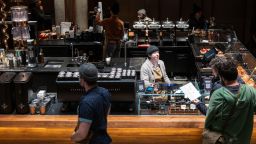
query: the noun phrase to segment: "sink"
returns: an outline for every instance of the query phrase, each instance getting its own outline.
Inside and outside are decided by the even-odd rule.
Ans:
[[[46,68],[61,68],[61,64],[47,64],[43,67]]]
[[[79,64],[67,64],[66,67],[79,67]]]
[[[60,60],[49,60],[51,61],[47,61],[47,62],[44,66],[44,68],[61,68],[62,64],[64,61]]]

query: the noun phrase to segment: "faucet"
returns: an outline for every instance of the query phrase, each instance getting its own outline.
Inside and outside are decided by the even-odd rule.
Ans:
[[[128,44],[131,44],[135,42],[132,40],[128,40],[130,41],[126,41],[124,46],[125,50],[124,56],[125,58],[124,66],[126,69],[127,65],[127,48]]]
[[[72,61],[74,61],[74,54],[73,43],[70,43],[70,47],[72,52]]]
[[[78,58],[80,55],[79,56],[79,51],[76,47],[75,50],[75,56],[76,54]]]

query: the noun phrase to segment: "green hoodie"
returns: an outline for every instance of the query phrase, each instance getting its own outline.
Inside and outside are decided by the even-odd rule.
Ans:
[[[230,92],[227,88],[223,87],[217,90],[213,93],[209,103],[209,106],[206,117],[205,128],[215,131],[223,132],[224,136],[227,137],[232,144],[250,144],[251,137],[253,128],[254,117],[254,113],[256,110],[256,91],[254,88],[247,85],[241,85],[239,90],[240,96],[234,109],[232,116],[228,116],[231,112],[233,106],[237,96]],[[225,127],[224,129],[223,131],[223,127]]]

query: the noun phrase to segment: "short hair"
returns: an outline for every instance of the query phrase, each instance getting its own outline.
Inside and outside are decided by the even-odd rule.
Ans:
[[[145,9],[141,9],[136,12],[139,14],[146,15],[146,10]]]
[[[227,61],[227,58],[224,56],[217,56],[211,60],[209,64],[210,66],[217,70],[218,70],[223,62]]]
[[[97,83],[98,75],[98,70],[95,65],[90,63],[85,63],[87,64],[82,64],[79,68],[79,72],[80,78],[84,80],[88,85],[95,85]]]
[[[120,10],[119,4],[116,2],[114,2],[111,7],[111,10],[114,15],[115,15],[119,14]]]
[[[219,67],[217,69],[219,76],[221,76],[224,80],[231,81],[236,80],[238,75],[237,66],[237,62],[231,57],[227,57],[225,61],[221,63]]]
[[[218,43],[214,45],[214,48],[219,50],[220,51],[224,53],[226,49],[226,46],[222,44]]]

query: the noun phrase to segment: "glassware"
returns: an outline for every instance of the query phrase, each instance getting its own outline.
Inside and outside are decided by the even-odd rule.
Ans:
[[[208,33],[208,40],[209,42],[213,42],[213,38],[214,32],[209,30]]]
[[[13,60],[14,54],[13,53],[9,53],[6,55],[8,62],[8,64],[9,68],[13,68],[14,66]]]
[[[46,103],[41,103],[40,106],[40,114],[43,115],[46,113]]]
[[[13,27],[12,30],[13,40],[21,40],[21,31],[19,27]]]
[[[57,32],[56,26],[54,25],[52,25],[52,32],[55,33]]]
[[[30,114],[32,114],[32,115],[36,113],[36,104],[35,103],[31,103],[30,105],[29,103],[30,110]]]
[[[13,6],[15,7],[11,7],[11,13],[12,21],[17,22],[26,21],[28,20],[28,16],[27,7],[25,6]]]
[[[28,27],[13,27],[12,30],[13,40],[21,40],[30,39],[30,32],[29,34],[30,28]]]
[[[231,35],[227,35],[226,38],[228,43],[232,42],[231,41]]]
[[[3,65],[4,63],[5,55],[5,53],[4,49],[0,49],[0,65]]]
[[[30,28],[28,27],[21,27],[22,40],[23,39],[30,39],[30,33],[29,35]]]

